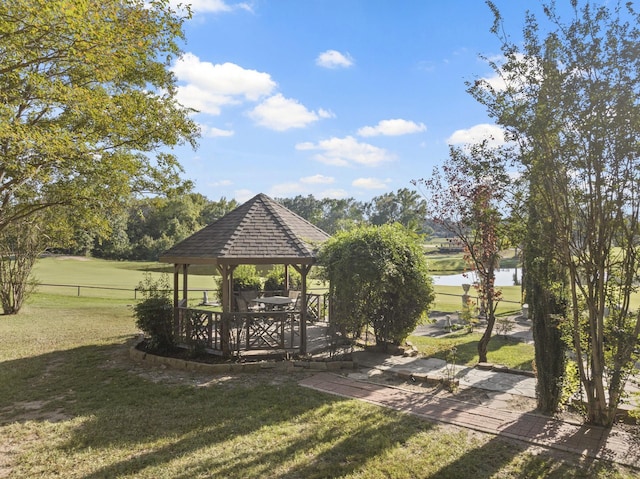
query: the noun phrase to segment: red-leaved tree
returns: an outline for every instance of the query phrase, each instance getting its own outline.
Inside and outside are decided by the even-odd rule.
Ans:
[[[465,148],[450,147],[450,156],[440,169],[435,168],[431,177],[412,181],[416,185],[424,186],[428,205],[428,214],[461,242],[465,253],[465,259],[471,271],[477,275],[478,281],[475,285],[482,310],[487,322],[486,328],[478,344],[479,362],[486,362],[488,344],[491,338],[495,322],[495,312],[501,297],[501,290],[495,287],[495,270],[499,266],[500,252],[509,244],[505,219],[507,193],[510,181],[506,169],[510,155],[508,148],[491,148],[488,140]]]

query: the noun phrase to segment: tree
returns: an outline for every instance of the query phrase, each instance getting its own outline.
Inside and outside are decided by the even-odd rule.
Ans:
[[[42,226],[39,215],[33,215],[29,218],[24,218],[11,224],[10,226],[0,230],[0,301],[4,314],[17,314],[33,289],[34,284],[30,279],[31,272],[36,260],[44,250],[44,238],[41,232]]]
[[[332,235],[339,231],[348,230],[357,226],[364,224],[364,205],[352,198],[338,199],[325,198],[321,202],[322,206],[323,216],[315,225]]]
[[[568,332],[571,350],[575,358],[586,403],[586,422],[606,426],[613,423],[626,381],[633,369],[640,330],[640,313],[632,311],[630,300],[637,287],[638,253],[637,239],[640,235],[640,187],[637,164],[640,153],[640,88],[638,44],[640,17],[629,3],[611,7],[586,4],[581,8],[573,0],[573,17],[569,23],[561,22],[553,3],[545,6],[545,16],[549,23],[549,33],[541,34],[537,18],[527,14],[524,29],[524,45],[520,48],[505,35],[499,11],[489,2],[495,17],[493,31],[501,41],[505,62],[490,64],[504,82],[504,88],[497,88],[484,79],[469,84],[469,91],[507,131],[520,147],[520,159],[528,174],[532,198],[539,203],[554,232],[554,241],[544,246],[544,257],[557,263],[567,278],[567,320],[560,323]]]
[[[167,68],[180,52],[177,41],[182,38],[182,18],[172,11],[167,0],[92,0],[83,2],[68,0],[7,0],[0,3],[0,48],[2,59],[0,66],[0,230],[41,210],[63,205],[73,205],[76,217],[83,215],[105,228],[106,223],[101,213],[128,197],[131,192],[163,191],[179,182],[180,167],[174,156],[166,152],[165,148],[187,142],[194,146],[198,128],[188,116],[190,112],[176,102],[175,76]]]
[[[426,203],[416,191],[412,191],[406,188],[401,188],[395,193],[388,193],[373,198],[371,202],[367,203],[365,207],[367,211],[371,224],[376,225],[397,222],[417,232],[422,232],[425,226],[427,207]]]
[[[416,235],[398,224],[378,226],[364,226],[337,233],[322,246],[319,256],[319,264],[323,266],[325,278],[329,280],[332,305],[332,321],[346,335],[359,336],[369,325],[373,328],[377,344],[400,344],[414,330],[420,319],[434,299],[433,287],[427,271],[426,261]]]
[[[210,224],[219,219],[239,206],[239,205],[235,199],[228,201],[225,197],[221,197],[219,201],[207,201],[204,205],[200,213],[199,222],[205,226]]]
[[[554,223],[550,221],[554,214],[548,210],[550,205],[543,196],[545,191],[545,168],[556,168],[552,145],[558,143],[560,126],[554,117],[553,90],[560,88],[558,70],[552,55],[553,49],[547,49],[543,65],[544,73],[534,117],[534,128],[546,138],[546,147],[532,149],[527,156],[528,195],[525,193],[526,215],[526,232],[522,238],[525,276],[523,283],[525,290],[525,301],[530,305],[535,354],[537,408],[542,412],[551,414],[557,411],[561,403],[566,365],[566,347],[561,326],[567,319],[566,269],[554,259],[557,237]]]
[[[346,230],[361,224],[364,222],[363,204],[351,198],[343,199],[337,199],[325,198],[318,201],[312,194],[305,197],[299,195],[293,198],[276,198],[278,202],[308,221],[322,229],[329,234],[333,234],[339,231]]]
[[[320,220],[321,221],[324,215],[323,210],[322,201],[317,199],[312,195],[305,196],[299,195],[293,198],[276,198],[276,201],[316,226]]]
[[[503,218],[506,207],[505,201],[510,181],[506,171],[506,166],[510,160],[511,152],[505,148],[490,148],[487,140],[466,149],[451,147],[449,160],[442,166],[442,175],[439,169],[435,168],[430,178],[415,180],[414,183],[425,186],[431,217],[460,241],[463,246],[467,263],[479,279],[476,287],[487,325],[477,347],[480,362],[487,362],[487,351],[495,323],[495,312],[501,297],[501,291],[495,287],[495,270],[499,267],[500,253],[509,244],[508,229]]]

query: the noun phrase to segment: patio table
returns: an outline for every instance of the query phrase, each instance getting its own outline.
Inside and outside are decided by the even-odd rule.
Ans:
[[[253,299],[252,302],[259,304],[264,304],[266,309],[281,309],[294,303],[295,299],[284,296],[271,296],[269,297],[261,297]]]

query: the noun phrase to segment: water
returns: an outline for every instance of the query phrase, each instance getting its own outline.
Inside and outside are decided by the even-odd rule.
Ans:
[[[460,286],[465,283],[472,284],[478,279],[475,273],[470,272],[470,273],[446,275],[436,275],[432,276],[434,285],[443,286]],[[495,275],[496,279],[495,286],[513,286],[514,284],[513,278],[516,271],[518,275],[518,280],[521,280],[521,270],[513,268],[506,268],[504,269],[496,270]]]

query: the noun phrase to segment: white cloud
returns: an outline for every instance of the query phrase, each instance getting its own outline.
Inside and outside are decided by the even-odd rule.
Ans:
[[[426,131],[426,126],[422,123],[415,123],[415,122],[402,119],[391,119],[389,120],[382,120],[375,126],[366,126],[358,130],[357,134],[364,137],[379,136],[377,135],[396,136]]]
[[[467,129],[456,130],[447,140],[447,143],[454,145],[470,144],[479,143],[484,140],[488,140],[490,146],[498,146],[506,143],[504,131],[503,129],[496,125],[488,124],[479,124]]]
[[[485,82],[490,86],[496,91],[502,91],[506,90],[506,83],[503,77],[497,73],[490,77],[484,77],[480,79]]]
[[[207,125],[199,124],[202,136],[207,138],[224,137],[229,137],[234,135],[236,133],[232,130],[226,130],[208,126]]]
[[[347,191],[343,189],[328,189],[328,190],[321,191],[317,198],[329,198],[338,199],[347,198],[349,195]]]
[[[186,84],[178,86],[178,100],[184,105],[212,115],[219,115],[221,108],[226,105],[239,103],[243,101],[257,101],[262,97],[270,94],[276,88],[276,84],[267,73],[245,69],[233,63],[215,64],[201,61],[197,56],[191,53],[185,53],[175,64],[172,69],[179,81]]]
[[[319,55],[316,59],[316,64],[321,67],[333,69],[338,68],[347,68],[353,65],[353,60],[349,54],[344,54],[338,51],[334,50],[327,50]]]
[[[323,163],[338,166],[347,166],[351,164],[357,164],[367,166],[377,166],[381,164],[395,159],[395,156],[386,150],[366,143],[359,142],[351,136],[343,138],[333,138],[321,141],[316,144],[309,142],[300,143],[296,145],[296,149],[301,150],[317,150],[321,151],[314,158]]]
[[[386,189],[387,187],[388,180],[382,180],[375,178],[358,178],[352,182],[352,186],[359,188],[370,189]]]
[[[208,183],[208,186],[215,187],[225,186],[229,186],[233,184],[234,183],[230,180],[224,179],[226,180],[220,180]]]
[[[312,123],[320,119],[321,115],[308,109],[296,100],[286,98],[280,93],[268,98],[252,110],[248,115],[260,125],[278,131],[284,131],[293,128],[303,128]]]
[[[213,115],[219,115],[223,106],[240,103],[231,96],[219,95],[213,93],[194,85],[183,85],[178,87],[177,98],[179,103],[187,107],[192,108],[200,112]]]
[[[508,83],[511,86],[515,86],[529,83],[529,78],[536,77],[540,80],[542,79],[541,67],[536,58],[530,57],[526,57],[521,53],[516,53],[513,60],[519,64],[519,67],[508,71],[503,68],[507,60],[503,55],[497,55],[487,58],[487,61],[493,63],[500,69],[500,73],[495,71],[491,76],[479,78],[481,81],[485,82],[496,91],[505,91]]]
[[[330,184],[334,182],[336,178],[326,176],[319,174],[315,174],[317,175],[306,177],[300,178],[300,181],[305,184]]]
[[[185,3],[189,4],[193,12],[197,14],[200,13],[225,13],[240,9],[247,11],[252,12],[253,10],[250,4],[244,2],[235,4],[230,4],[224,0],[190,0],[186,2],[182,0],[170,0],[170,5],[175,8],[181,8]]]
[[[316,148],[315,144],[311,142],[303,142],[297,144],[296,147],[297,150],[312,150]]]
[[[325,119],[331,118],[335,118],[335,114],[332,112],[331,111],[320,108],[318,111],[318,116]]]
[[[273,185],[270,189],[269,196],[274,197],[289,197],[289,196],[303,193],[307,190],[298,183],[294,182],[289,182]]]
[[[243,203],[254,197],[256,195],[251,190],[245,189],[234,190],[234,198],[237,202],[242,203]]]

